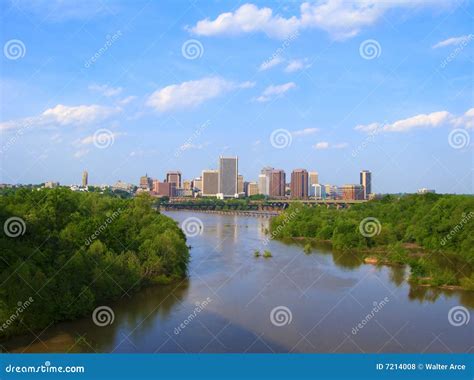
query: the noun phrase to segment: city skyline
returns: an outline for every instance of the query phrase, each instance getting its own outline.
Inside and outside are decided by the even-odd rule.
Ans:
[[[19,0],[0,4],[6,32],[3,43],[0,117],[1,147],[0,183],[77,182],[77,174],[88,168],[89,182],[111,184],[119,180],[134,184],[142,172],[158,178],[170,168],[179,168],[188,180],[206,168],[215,168],[215,156],[240,156],[239,174],[258,182],[255,168],[270,166],[291,173],[295,167],[317,168],[322,183],[358,183],[358,172],[365,167],[377,173],[377,193],[413,192],[424,187],[444,193],[473,193],[472,150],[473,103],[471,77],[473,50],[472,17],[474,4],[466,1],[422,2],[396,2],[373,6],[370,19],[361,20],[362,4],[354,4],[349,24],[337,2],[330,10],[315,2],[305,8],[296,3],[278,6],[270,1],[233,6],[225,3],[195,4],[183,13],[173,2],[148,3],[116,1],[106,6],[39,2],[33,7]],[[251,21],[271,12],[260,25],[250,22],[247,29],[240,24],[237,15],[247,15]],[[219,28],[215,20],[228,13],[229,23]],[[320,19],[310,17],[318,12],[330,12]],[[20,55],[15,56],[12,46],[20,49]]]

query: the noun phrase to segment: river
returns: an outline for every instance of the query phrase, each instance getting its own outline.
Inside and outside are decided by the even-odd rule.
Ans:
[[[188,237],[188,244],[192,247],[188,278],[172,285],[146,288],[135,294],[127,294],[120,300],[108,305],[114,312],[114,322],[100,328],[90,317],[55,325],[33,335],[14,338],[2,344],[5,351],[14,352],[263,352],[472,352],[474,339],[474,320],[468,320],[474,308],[474,292],[440,290],[426,287],[412,287],[406,282],[407,270],[401,267],[375,266],[363,263],[354,253],[334,253],[328,248],[316,246],[307,254],[299,244],[287,244],[273,240],[265,244],[268,219],[251,217],[173,211],[165,213],[180,223],[191,217],[198,217],[203,227],[196,236]],[[254,257],[256,248],[262,253],[266,248],[272,253],[272,258]]]

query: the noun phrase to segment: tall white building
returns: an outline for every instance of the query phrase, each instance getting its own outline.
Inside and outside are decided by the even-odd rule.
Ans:
[[[360,172],[360,183],[364,188],[364,199],[368,199],[370,193],[371,194],[372,193],[371,182],[371,172],[367,170],[364,170]]]
[[[268,176],[265,174],[260,174],[258,177],[258,188],[259,194],[267,195],[268,197],[269,193],[269,189],[270,183],[269,176]]]
[[[221,197],[234,197],[238,192],[238,157],[222,157],[222,155],[219,159],[219,170],[218,179],[219,177],[218,186],[218,192]]]

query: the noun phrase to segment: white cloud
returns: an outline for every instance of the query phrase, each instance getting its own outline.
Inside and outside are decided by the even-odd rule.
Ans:
[[[273,58],[262,63],[259,68],[259,71],[264,71],[269,69],[285,61],[281,57],[277,56],[273,57]]]
[[[462,115],[458,117],[453,118],[452,123],[454,126],[459,127],[464,127],[470,129],[470,128],[474,128],[474,108],[471,108]]]
[[[289,82],[281,85],[272,86],[274,85],[269,86],[263,91],[262,95],[255,99],[259,102],[265,102],[277,97],[281,96],[285,93],[291,89],[296,87],[296,84],[293,82]]]
[[[474,38],[474,34],[468,34],[470,35],[465,35],[458,37],[453,37],[439,42],[433,46],[433,49],[449,46],[456,46],[469,41],[470,40]]]
[[[306,129],[299,130],[292,132],[292,135],[295,136],[305,136],[313,134],[318,132],[320,130],[317,128],[304,128]]]
[[[312,147],[317,150],[336,149],[342,149],[347,147],[348,145],[349,144],[345,142],[334,144],[330,144],[330,143],[326,141],[322,141],[317,143]]]
[[[349,3],[343,0],[323,0],[314,3],[306,2],[300,5],[300,15],[287,18],[278,15],[274,15],[272,9],[266,7],[260,8],[252,4],[244,4],[234,12],[226,12],[221,14],[213,20],[207,18],[198,22],[195,26],[188,29],[195,34],[207,36],[224,35],[237,35],[247,33],[263,32],[272,37],[283,39],[301,29],[308,28],[318,28],[328,32],[334,39],[344,39],[356,36],[364,28],[375,24],[389,11],[396,8],[407,9],[413,9],[431,7],[437,10],[456,4],[456,0],[392,0],[388,1],[370,0],[354,0]]]
[[[472,128],[474,125],[474,108],[471,108],[462,115],[460,116],[456,116],[446,111],[433,112],[429,114],[420,114],[404,119],[398,120],[392,123],[379,123],[377,122],[365,125],[358,125],[353,129],[364,132],[405,132],[417,129],[426,129],[439,127],[445,125],[451,125],[459,127]]]
[[[78,145],[87,145],[94,144],[94,142],[97,142],[99,136],[95,135],[90,135],[78,141],[77,142]],[[109,140],[114,140],[118,137],[124,135],[124,133],[112,132],[112,134],[109,130],[107,133],[104,132],[105,137]]]
[[[120,100],[119,103],[121,105],[126,105],[130,103],[136,99],[138,97],[134,96],[127,96],[129,97],[125,97],[125,98]]]
[[[252,4],[244,4],[234,12],[228,12],[220,14],[214,21],[207,18],[198,22],[195,27],[189,28],[194,34],[208,36],[219,35],[236,35],[246,33],[259,32],[263,32],[272,37],[280,38],[284,38],[298,29],[299,25],[299,21],[297,17],[292,17],[288,19],[273,14],[272,8],[259,8]]]
[[[90,150],[88,149],[80,149],[74,153],[74,157],[79,159],[88,154]]]
[[[30,117],[0,123],[0,130],[35,127],[39,126],[58,125],[62,126],[69,125],[83,125],[90,124],[102,121],[122,111],[120,108],[115,108],[97,105],[91,105],[69,106],[59,104],[54,107],[46,110],[41,115]]]
[[[151,107],[161,112],[172,111],[170,110],[191,108],[195,107],[210,99],[214,98],[236,89],[253,87],[254,83],[250,82],[236,83],[228,81],[219,77],[207,77],[202,79],[184,82],[180,84],[171,85],[157,90],[149,96],[146,104]]]
[[[329,143],[324,141],[323,142],[319,142],[314,145],[314,148],[319,150],[328,149],[329,147]]]
[[[285,69],[285,71],[289,73],[294,72],[307,68],[308,68],[312,65],[307,64],[307,60],[306,59],[304,60],[294,60],[290,61]]]
[[[107,97],[111,97],[119,95],[124,90],[120,87],[111,87],[107,85],[103,85],[93,84],[88,87],[90,91],[97,92]]]

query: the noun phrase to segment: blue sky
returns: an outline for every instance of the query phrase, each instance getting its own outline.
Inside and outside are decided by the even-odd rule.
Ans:
[[[32,5],[25,1],[1,1],[1,97],[0,120],[1,142],[1,183],[37,183],[53,179],[63,184],[80,183],[82,170],[88,169],[91,184],[113,183],[119,179],[136,184],[143,173],[161,179],[168,170],[181,170],[185,179],[199,176],[202,169],[215,169],[220,155],[239,155],[239,170],[247,180],[256,180],[261,167],[269,165],[288,171],[301,167],[319,172],[321,182],[334,184],[357,183],[360,169],[372,170],[374,192],[412,192],[421,187],[435,188],[438,192],[473,193],[473,131],[474,103],[473,80],[474,3],[466,1],[405,0],[387,1],[327,1],[312,2],[148,1],[38,1]]]

